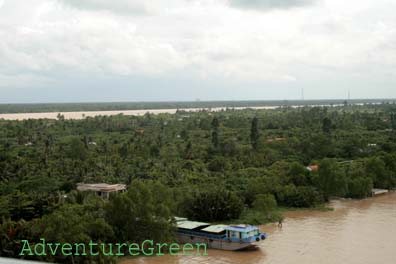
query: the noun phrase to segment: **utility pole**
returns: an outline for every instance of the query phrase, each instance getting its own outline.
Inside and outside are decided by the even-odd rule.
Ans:
[[[396,118],[395,114],[396,113],[392,111],[390,114],[390,118],[389,122],[390,120],[391,130],[390,135],[390,139],[394,141],[392,142],[396,142],[396,136],[395,131],[396,125],[395,121],[396,123],[395,116]]]

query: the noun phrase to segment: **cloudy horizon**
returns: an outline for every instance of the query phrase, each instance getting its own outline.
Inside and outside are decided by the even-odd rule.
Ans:
[[[346,99],[349,93],[351,98],[396,98],[396,17],[393,13],[396,8],[396,2],[391,0],[362,0],[358,1],[324,0],[172,0],[166,1],[145,0],[30,0],[0,0],[0,103],[132,101],[251,100],[284,100],[301,99],[304,88],[304,99]]]

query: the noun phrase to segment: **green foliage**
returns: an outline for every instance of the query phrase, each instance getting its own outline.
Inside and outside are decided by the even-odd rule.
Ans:
[[[213,149],[216,150],[218,149],[219,145],[219,121],[217,117],[214,117],[212,121],[212,141]]]
[[[254,117],[252,121],[251,128],[250,137],[252,148],[255,150],[257,150],[259,142],[259,136],[258,119],[257,117]]]
[[[322,127],[323,132],[326,133],[330,133],[332,129],[332,125],[333,127],[331,119],[327,117],[326,116],[323,120]]]
[[[165,241],[173,238],[174,225],[171,221],[173,215],[185,216],[204,221],[227,221],[240,217],[240,221],[257,224],[275,220],[281,217],[274,208],[274,201],[281,206],[302,207],[314,207],[335,196],[361,198],[369,196],[372,187],[396,188],[396,140],[391,117],[395,107],[391,104],[357,106],[281,108],[270,110],[226,110],[218,112],[191,112],[179,111],[175,114],[147,114],[143,116],[100,116],[78,120],[67,120],[61,116],[56,120],[0,121],[0,182],[1,256],[15,256],[21,239],[26,237],[36,242],[41,235],[49,239],[78,240],[82,239],[139,241],[149,238]],[[129,185],[129,192],[111,197],[109,201],[104,201],[92,193],[83,193],[75,191],[78,182],[124,183]],[[111,104],[1,106],[0,111],[13,111],[22,107],[35,111],[80,108],[84,110],[100,107],[107,110],[130,107],[129,103]],[[162,103],[161,107],[179,108],[183,105],[195,105],[208,106],[207,102],[191,103]],[[238,106],[241,102],[211,102],[210,106]],[[319,164],[319,171],[307,171],[306,165]],[[94,262],[109,261],[97,259],[74,259],[76,263],[80,261]],[[141,108],[156,108],[151,103],[136,103]],[[57,258],[52,261],[68,263],[70,259]],[[10,238],[9,227],[19,230]],[[255,105],[259,102],[245,102],[244,105]]]
[[[66,154],[68,158],[77,160],[81,160],[85,159],[87,155],[87,151],[85,146],[83,142],[80,138],[76,137],[72,137],[68,143],[67,141],[66,150]]]
[[[320,188],[324,194],[326,199],[332,196],[341,196],[345,195],[346,191],[346,180],[344,171],[339,167],[335,159],[325,159],[320,162],[319,167],[319,173],[318,184]]]
[[[174,236],[174,230],[171,220],[173,216],[172,211],[173,206],[171,193],[160,183],[133,181],[130,189],[126,193],[116,195],[106,206],[105,211],[107,220],[114,230],[116,238],[121,241],[140,242],[149,239],[159,242],[163,242],[170,241]]]
[[[288,185],[280,187],[276,194],[277,200],[279,204],[284,206],[291,207],[314,207],[322,203],[323,203],[324,199],[322,195],[314,187],[304,186],[299,186],[297,187],[293,185]]]
[[[371,191],[373,186],[372,181],[370,178],[364,177],[359,177],[355,178],[352,178],[348,180],[348,190],[347,197],[354,198],[363,198],[368,197],[371,193]]]
[[[366,165],[366,170],[367,174],[372,180],[374,185],[379,188],[386,188],[384,189],[391,188],[393,185],[394,187],[393,182],[391,174],[392,174],[390,170],[387,170],[384,160],[379,157],[372,157],[367,160]]]
[[[28,222],[23,220],[17,221],[17,222],[9,220],[4,220],[4,218],[0,226],[0,256],[5,257],[15,257],[19,254],[22,247],[21,239],[31,239],[32,237],[30,230],[30,226],[32,225],[32,222]]]
[[[242,215],[240,219],[244,223],[252,225],[261,225],[266,223],[275,222],[282,222],[284,218],[281,213],[282,212],[276,211],[272,211],[271,213],[267,214],[262,213],[262,212],[250,209],[251,210],[246,210]]]
[[[208,187],[203,190],[196,191],[192,196],[185,204],[185,211],[187,216],[192,219],[203,221],[219,221],[233,219],[237,219],[240,215],[243,209],[243,204],[240,198],[239,199],[235,193],[226,190],[222,188]]]
[[[260,194],[258,195],[257,195],[255,200],[253,203],[253,207],[255,210],[264,212],[267,214],[268,214],[276,208],[277,204],[274,196],[270,194]]]
[[[245,199],[245,204],[249,205],[249,207],[253,203],[257,196],[257,195],[264,194],[275,193],[275,191],[280,184],[278,183],[276,179],[275,179],[271,177],[266,176],[262,177],[254,177],[247,180],[246,187],[243,191],[241,191],[242,195]]]

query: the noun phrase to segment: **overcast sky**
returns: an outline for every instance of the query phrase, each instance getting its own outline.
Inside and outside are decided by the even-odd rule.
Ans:
[[[0,0],[0,103],[25,102],[128,101],[219,100],[239,100],[300,99],[303,87],[306,99],[337,98],[346,98],[349,90],[352,98],[396,98],[396,0],[172,0]]]

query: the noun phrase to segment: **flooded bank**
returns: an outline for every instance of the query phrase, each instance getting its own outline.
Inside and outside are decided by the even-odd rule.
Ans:
[[[276,106],[259,106],[249,107],[222,107],[204,108],[200,108],[158,109],[127,110],[98,111],[87,111],[65,112],[50,112],[28,113],[8,113],[0,114],[0,119],[9,120],[15,120],[38,119],[57,119],[59,114],[64,116],[65,119],[83,119],[87,117],[104,116],[111,116],[121,114],[129,116],[141,116],[147,113],[156,114],[160,114],[164,113],[173,114],[178,111],[195,112],[206,110],[205,111],[217,112],[222,111],[229,109],[237,110],[250,109],[258,110],[263,109],[265,110],[276,109],[284,106],[280,105]],[[335,104],[331,105],[294,105],[286,106],[291,108],[310,107],[332,107],[343,106],[340,104]],[[364,105],[361,103],[356,103],[355,105]]]
[[[312,211],[308,210],[287,212],[282,229],[273,224],[262,226],[262,231],[269,233],[269,237],[266,241],[260,242],[258,250],[242,252],[234,252],[218,250],[208,250],[208,256],[201,257],[189,256],[181,256],[175,257],[171,256],[128,259],[123,259],[121,263],[126,264],[189,263],[187,264],[200,263],[244,263],[249,264],[260,263],[283,264],[318,263],[323,264],[346,263],[351,264],[396,263],[396,192],[362,200],[336,200],[331,202],[330,206],[334,208],[334,211]]]
[[[173,114],[178,111],[196,112],[204,110],[215,112],[222,111],[228,109],[240,110],[249,108],[252,109],[275,109],[280,106],[261,106],[259,107],[235,107],[229,108],[225,107],[207,108],[194,108],[172,109],[155,109],[133,110],[124,110],[102,111],[90,111],[68,112],[55,112],[33,113],[16,113],[0,114],[0,119],[11,120],[41,119],[57,119],[58,115],[63,115],[65,119],[83,119],[87,117],[104,116],[111,116],[121,114],[129,116],[141,116],[147,113],[154,114],[160,114],[164,113]]]

